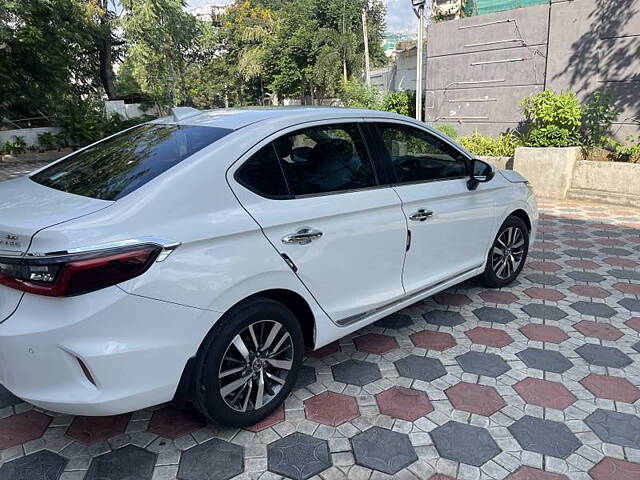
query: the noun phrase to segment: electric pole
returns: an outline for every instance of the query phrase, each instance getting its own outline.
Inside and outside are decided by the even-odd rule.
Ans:
[[[426,4],[427,0],[411,0],[415,12],[418,17],[419,21],[417,40],[416,82],[416,119],[422,122],[423,88],[423,58],[424,36],[424,20]]]
[[[362,21],[363,31],[364,45],[365,67],[365,75],[367,87],[371,85],[370,70],[369,48],[368,39],[367,13],[367,4],[364,5],[362,12]]]

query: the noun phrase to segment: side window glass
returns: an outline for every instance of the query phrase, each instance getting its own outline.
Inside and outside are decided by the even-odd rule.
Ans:
[[[376,185],[375,175],[363,141],[356,124],[339,124],[304,129],[293,133],[279,139],[274,143],[294,195],[318,194],[371,187]]]
[[[389,124],[379,124],[378,128],[397,179],[399,183],[407,183],[424,181],[449,179],[467,176],[467,168],[463,154],[459,152],[445,142],[426,132],[408,126]]]
[[[269,144],[261,149],[245,162],[236,173],[235,177],[237,181],[256,193],[269,197],[287,197],[289,194],[282,171],[278,161],[273,145]]]

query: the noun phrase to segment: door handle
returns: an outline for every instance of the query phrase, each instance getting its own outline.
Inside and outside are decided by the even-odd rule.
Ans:
[[[324,235],[321,231],[304,227],[306,228],[302,228],[295,233],[287,235],[282,238],[282,242],[286,244],[293,244],[306,245],[310,243],[315,240],[319,239]]]
[[[420,222],[424,221],[433,216],[434,212],[432,211],[421,208],[422,209],[420,209],[409,216],[409,219],[413,221],[420,221]]]

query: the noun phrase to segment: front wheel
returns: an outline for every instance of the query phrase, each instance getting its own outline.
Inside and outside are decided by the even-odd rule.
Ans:
[[[489,252],[485,269],[483,273],[480,277],[481,282],[487,287],[498,288],[504,287],[514,281],[520,273],[523,268],[527,257],[529,245],[529,231],[523,220],[515,216],[509,216],[502,225]]]
[[[253,425],[271,414],[284,400],[293,388],[302,363],[304,346],[302,331],[299,322],[291,311],[285,306],[268,298],[257,297],[242,304],[226,314],[210,333],[202,347],[197,360],[195,386],[195,403],[199,410],[207,417],[221,424],[237,427]]]

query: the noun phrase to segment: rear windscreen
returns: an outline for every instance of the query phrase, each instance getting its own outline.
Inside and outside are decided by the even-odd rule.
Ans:
[[[70,193],[103,200],[117,200],[132,192],[164,172],[200,150],[233,131],[229,129],[213,127],[174,125],[144,124],[133,128],[81,151],[45,169],[30,177],[33,181],[45,186]]]

